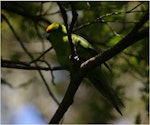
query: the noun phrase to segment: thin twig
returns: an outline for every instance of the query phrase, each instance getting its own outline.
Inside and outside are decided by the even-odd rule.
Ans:
[[[1,59],[1,67],[4,68],[20,69],[25,70],[40,70],[51,71],[49,70],[53,71],[60,70],[65,70],[63,68],[59,67],[52,67],[54,68],[50,67],[52,68],[40,66],[32,66],[28,64],[30,63],[26,62],[16,61],[17,62],[8,60]]]
[[[134,11],[132,10],[134,10],[138,7],[144,3],[143,1],[142,3],[141,3],[137,5],[133,8],[129,10],[125,11],[117,12],[108,13],[97,18],[90,22],[84,24],[74,29],[73,32],[75,32],[84,28],[95,23],[99,22],[103,23],[102,19],[110,16],[122,14],[128,14],[132,12]]]
[[[72,34],[73,28],[77,20],[78,15],[74,6],[74,3],[70,2],[71,7],[72,11],[72,19],[70,27],[68,31],[67,30],[68,34],[68,38],[70,45],[71,50],[71,54],[74,58],[77,54],[76,53],[76,50],[72,40]]]
[[[63,18],[65,26],[66,26],[66,27],[67,32],[69,28],[68,27],[68,20],[67,16],[66,11],[62,5],[61,2],[57,2],[58,5],[61,11],[61,14]]]
[[[50,48],[46,50],[38,57],[30,62],[29,64],[33,63],[37,61],[42,57],[54,47],[50,47]]]
[[[71,57],[74,57],[70,59],[74,59],[74,58],[76,55],[76,51],[74,45],[72,41],[72,34],[71,36],[73,28],[75,23],[77,19],[77,17],[78,15],[74,6],[73,3],[70,2],[72,11],[72,15],[73,15],[72,21],[70,27],[68,27],[68,20],[65,8],[62,6],[61,2],[57,2],[58,5],[61,11],[61,14],[63,18],[64,22],[64,23],[66,27],[68,38],[68,40],[70,45],[71,51]]]
[[[10,83],[8,82],[3,78],[1,78],[1,84],[3,84],[7,85],[12,88],[19,88],[26,87],[31,84],[34,79],[34,78],[31,79],[26,82],[16,86],[14,86]]]
[[[114,35],[119,36],[121,36],[115,31],[114,31],[108,23],[109,22],[105,22],[104,20],[100,20],[107,25],[109,29],[113,32]]]
[[[49,69],[52,69],[51,66],[47,61],[43,60],[39,60],[37,61],[43,62],[47,65]],[[52,79],[52,84],[55,85],[54,78],[53,70],[50,70],[50,72]]]
[[[2,19],[4,19],[7,23],[13,33],[17,40],[20,44],[23,49],[32,60],[33,58],[33,57],[26,48],[23,43],[24,42],[20,40],[22,39],[20,39],[12,26],[5,16],[2,14]]]
[[[40,22],[40,21],[45,23],[50,24],[50,21],[47,19],[43,18],[43,15],[38,16],[40,15],[35,15],[31,14],[26,11],[20,11],[23,9],[16,9],[18,8],[11,6],[13,7],[8,6],[10,7],[7,7],[7,4],[2,4],[1,9],[3,9],[7,11],[11,11],[9,12],[14,13],[27,18],[31,20],[36,22]]]

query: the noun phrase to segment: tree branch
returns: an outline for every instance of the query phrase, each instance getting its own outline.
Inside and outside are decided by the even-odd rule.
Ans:
[[[14,13],[27,18],[34,21],[35,22],[41,21],[46,23],[49,24],[50,24],[50,21],[42,17],[42,15],[34,15],[26,11],[22,11],[22,9],[19,9],[14,6],[8,5],[10,4],[5,2],[5,4],[2,4],[1,9],[3,9],[10,12]],[[17,3],[16,4],[17,6]]]
[[[50,48],[46,50],[38,57],[30,62],[30,64],[36,62],[37,61],[42,57],[49,51],[54,47],[50,47]]]
[[[62,5],[61,2],[57,2],[58,5],[61,11],[61,14],[63,18],[64,22],[64,23],[66,27],[68,38],[71,50],[71,58],[72,56],[71,60],[72,58],[74,62],[74,58],[76,55],[76,51],[74,45],[72,41],[72,37],[71,36],[75,22],[76,22],[78,15],[74,6],[72,2],[70,2],[71,7],[72,11],[72,16],[73,16],[70,27],[68,27],[68,21],[67,14],[65,9]]]
[[[133,32],[134,28],[133,29],[129,34],[115,45],[105,51],[100,54],[99,54],[96,56],[91,58],[85,62],[81,64],[80,68],[76,67],[72,73],[71,74],[71,80],[68,88],[62,102],[61,103],[59,107],[49,123],[50,124],[55,124],[59,123],[59,122],[64,115],[67,110],[72,103],[73,103],[73,99],[76,92],[82,80],[89,72],[95,68],[100,64],[101,64],[118,54],[126,48],[133,44],[134,43],[146,37],[148,37],[149,33],[149,27],[147,27],[140,31],[138,31],[147,20],[148,20],[147,15],[149,13],[146,13],[144,17],[141,20],[138,25],[140,24],[140,28],[139,26],[134,26],[137,27],[138,27],[136,32]]]
[[[106,22],[102,19],[110,16],[111,16],[123,14],[129,14],[133,12],[137,12],[132,10],[134,10],[138,7],[144,3],[145,2],[142,2],[140,3],[133,8],[127,11],[114,12],[110,13],[106,13],[106,14],[99,17],[95,19],[90,22],[88,22],[84,24],[79,26],[72,31],[75,32],[84,28],[98,22],[104,23]]]
[[[121,52],[122,51],[131,45],[140,40],[144,38],[149,36],[149,27],[144,28],[142,31],[137,32],[134,34],[133,35],[129,34],[123,39],[118,43],[112,47],[108,49],[100,54],[96,55],[96,56],[91,58],[85,62],[80,65],[82,66],[80,66],[83,70],[84,68],[83,72],[86,72],[92,69],[93,68],[97,67],[98,65],[103,63],[110,59]]]
[[[59,122],[62,118],[67,110],[73,102],[73,99],[76,92],[80,84],[84,77],[84,74],[82,74],[80,69],[75,70],[77,71],[72,72],[73,75],[71,75],[71,79],[69,80],[71,80],[68,87],[62,102],[61,103],[58,109],[57,110],[49,123],[50,124],[58,124]]]
[[[4,68],[10,68],[14,69],[12,68],[16,69],[29,70],[41,70],[50,71],[61,70],[65,70],[63,68],[59,67],[52,67],[54,68],[39,66],[32,66],[28,64],[31,64],[27,62],[15,61],[1,59],[1,67]]]

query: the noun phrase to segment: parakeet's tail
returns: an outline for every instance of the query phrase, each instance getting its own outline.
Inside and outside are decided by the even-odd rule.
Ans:
[[[116,110],[122,115],[121,110],[122,107],[124,107],[124,105],[120,98],[119,98],[111,86],[110,82],[109,84],[106,78],[105,80],[105,77],[100,68],[97,68],[93,71],[87,76],[88,78],[95,87],[106,99],[107,100],[111,103]]]

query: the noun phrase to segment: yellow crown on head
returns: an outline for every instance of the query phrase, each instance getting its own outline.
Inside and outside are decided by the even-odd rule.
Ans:
[[[59,25],[58,23],[53,23],[51,24],[47,27],[46,32],[48,33],[53,29],[58,29]]]

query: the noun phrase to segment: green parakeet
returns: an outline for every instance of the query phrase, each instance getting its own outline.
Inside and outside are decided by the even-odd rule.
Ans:
[[[52,23],[52,24],[48,26],[46,30],[47,34],[47,38],[51,43],[55,51],[59,62],[62,67],[71,72],[72,62],[70,59],[71,51],[70,45],[68,39],[66,28],[65,26],[57,23]],[[95,87],[105,98],[107,100],[111,103],[120,114],[122,114],[120,109],[124,106],[122,102],[115,92],[112,88],[110,82],[109,84],[106,77],[101,70],[101,68],[100,66],[92,70],[86,77],[88,78],[88,79]],[[79,62],[81,62],[81,63],[94,56],[98,53],[85,39],[80,36],[73,34],[72,35],[72,40],[74,45],[76,49],[76,52],[79,58]]]

